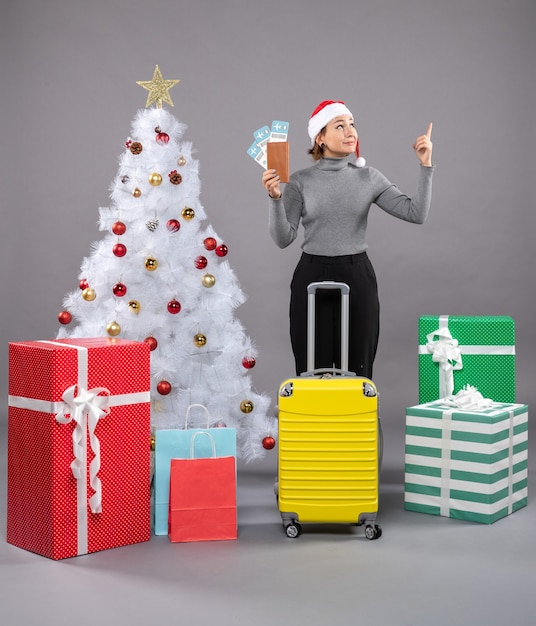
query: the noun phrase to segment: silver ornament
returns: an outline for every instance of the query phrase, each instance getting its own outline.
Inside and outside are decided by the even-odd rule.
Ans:
[[[159,219],[156,217],[149,219],[146,224],[147,229],[152,232],[156,231],[158,227],[159,223]]]

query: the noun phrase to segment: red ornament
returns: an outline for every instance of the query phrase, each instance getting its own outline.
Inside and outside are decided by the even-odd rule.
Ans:
[[[166,225],[168,230],[171,232],[178,232],[180,228],[180,224],[179,220],[175,219],[172,219],[168,220]]]
[[[176,300],[171,300],[167,305],[168,312],[172,314],[178,314],[181,310],[181,303]]]
[[[126,255],[127,251],[127,249],[125,245],[120,243],[118,243],[113,246],[113,254],[117,257],[122,257]]]
[[[215,238],[211,237],[208,237],[204,239],[204,246],[207,250],[211,251],[215,249],[217,245],[217,242]]]
[[[216,248],[215,252],[218,257],[225,257],[228,253],[228,247],[224,244],[222,244]]]
[[[87,289],[89,286],[88,280],[84,278],[80,280],[79,285],[80,289],[83,290]]]
[[[153,351],[157,348],[158,344],[157,340],[154,337],[150,336],[146,338],[145,337],[144,342],[148,343],[151,351]]]
[[[112,229],[111,229],[114,234],[119,236],[124,234],[125,233],[127,228],[125,224],[121,221],[117,221],[112,225]]]
[[[242,363],[243,367],[247,369],[251,369],[255,366],[256,362],[255,358],[253,357],[247,357],[247,356],[243,358]]]
[[[65,310],[62,310],[58,315],[58,321],[62,324],[66,325],[70,323],[72,320],[72,316],[70,312]]]
[[[159,132],[156,136],[156,140],[159,145],[164,145],[168,143],[170,138],[168,134],[163,132]]]
[[[274,448],[276,443],[274,438],[270,436],[268,436],[263,438],[262,443],[263,447],[267,450],[270,450]]]
[[[207,258],[201,255],[194,260],[195,267],[198,269],[204,269],[208,266],[208,262]]]
[[[157,390],[159,394],[163,395],[167,395],[171,392],[172,386],[168,381],[164,380],[161,380],[157,385]]]
[[[117,283],[112,286],[112,290],[115,296],[119,297],[123,297],[127,292],[127,286],[120,282]]]

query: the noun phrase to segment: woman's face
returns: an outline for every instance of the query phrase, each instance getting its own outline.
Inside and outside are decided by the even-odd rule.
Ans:
[[[347,114],[343,114],[330,121],[326,126],[325,132],[319,134],[316,140],[319,145],[324,144],[323,153],[324,157],[339,158],[355,153],[357,144],[358,135],[354,125],[353,118]]]

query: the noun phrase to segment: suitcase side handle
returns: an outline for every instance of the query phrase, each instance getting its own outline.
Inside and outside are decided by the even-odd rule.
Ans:
[[[348,371],[349,353],[349,296],[350,288],[346,283],[333,281],[321,281],[310,283],[307,288],[308,297],[307,318],[307,371],[314,371],[315,367],[314,363],[315,345],[315,300],[317,289],[332,289],[340,291],[341,297],[341,370]]]

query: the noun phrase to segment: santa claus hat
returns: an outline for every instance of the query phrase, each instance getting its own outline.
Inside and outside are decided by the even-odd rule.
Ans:
[[[339,101],[325,100],[316,107],[312,114],[308,124],[308,133],[313,146],[318,134],[328,123],[336,117],[342,115],[348,115],[353,116],[350,110],[348,109],[343,101]],[[365,165],[365,159],[359,155],[359,141],[357,141],[356,148],[356,155],[357,159],[356,164],[361,167]]]

